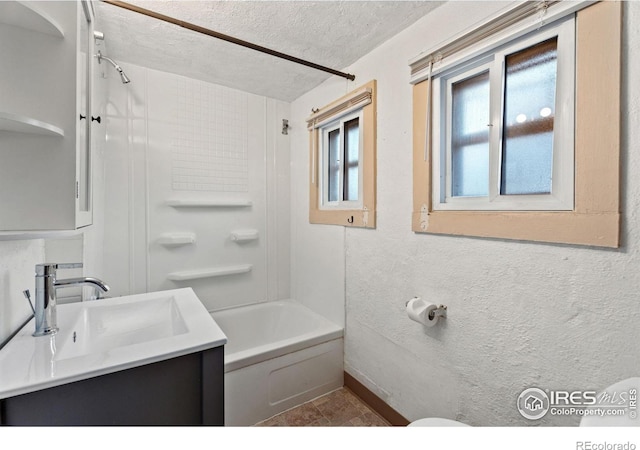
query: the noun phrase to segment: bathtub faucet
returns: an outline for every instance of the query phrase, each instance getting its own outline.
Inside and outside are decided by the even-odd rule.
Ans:
[[[81,277],[58,280],[56,277],[57,269],[67,269],[82,268],[84,264],[80,263],[61,264],[53,263],[45,263],[35,265],[35,280],[36,294],[35,305],[32,306],[35,318],[35,331],[32,336],[42,336],[55,334],[58,330],[57,324],[56,309],[57,298],[56,293],[56,289],[60,287],[65,287],[85,285],[91,285],[103,292],[107,292],[110,287],[98,279],[89,277]],[[30,300],[29,290],[25,290],[24,295]]]

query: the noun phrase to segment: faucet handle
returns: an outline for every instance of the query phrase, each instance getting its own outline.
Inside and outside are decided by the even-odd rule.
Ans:
[[[39,277],[55,275],[55,273],[57,269],[57,264],[53,263],[40,263],[35,265],[35,273],[36,277]]]
[[[57,264],[57,268],[60,269],[70,269],[83,268],[83,263],[59,263],[61,264]]]
[[[83,267],[83,263],[41,263],[35,265],[36,276],[40,277],[45,276],[55,276],[57,269],[74,269]]]
[[[29,304],[34,315],[35,315],[35,311],[33,303],[31,299],[30,290],[28,289],[24,290],[23,289],[23,294],[28,301]]]

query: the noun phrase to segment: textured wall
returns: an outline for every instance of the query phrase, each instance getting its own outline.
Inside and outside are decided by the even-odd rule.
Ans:
[[[338,68],[352,62],[439,5],[437,1],[329,1],[160,1],[136,1],[136,5],[266,47],[333,68]],[[109,42],[110,56],[119,62],[123,60],[161,71],[174,73],[289,102],[328,78],[329,74],[245,48],[100,2],[95,2],[96,13],[101,22],[101,29]]]
[[[615,250],[448,236],[416,235],[410,231],[412,178],[411,173],[411,91],[407,61],[433,45],[465,29],[505,4],[451,1],[349,67],[361,84],[375,77],[378,81],[378,229],[372,230],[331,228],[309,225],[304,216],[307,158],[305,151],[292,151],[292,176],[293,242],[293,289],[297,298],[319,310],[337,309],[344,295],[346,303],[345,369],[409,419],[431,416],[454,418],[473,425],[531,425],[515,409],[516,398],[525,387],[535,386],[551,389],[600,389],[629,376],[639,376],[640,306],[637,293],[640,280],[640,229],[637,218],[640,211],[640,181],[634,176],[640,167],[638,113],[640,89],[634,81],[640,68],[640,32],[629,25],[640,21],[640,4],[626,1],[624,8],[622,174],[622,248]],[[331,80],[292,103],[292,118],[300,129],[311,108],[323,105],[358,85]],[[405,317],[404,302],[415,295],[449,306],[449,317],[441,325],[427,330]],[[332,296],[323,298],[307,288],[305,269],[333,275],[323,288],[332,291]],[[576,425],[579,417],[547,417],[541,424]],[[305,148],[306,133],[298,133],[292,148]],[[307,263],[312,252],[314,265]]]

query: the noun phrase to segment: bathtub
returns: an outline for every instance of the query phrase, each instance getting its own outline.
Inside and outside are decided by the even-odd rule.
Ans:
[[[253,424],[343,386],[343,328],[333,323],[300,304],[290,301],[274,301],[211,312],[212,316],[229,339],[225,348],[225,424],[231,426],[245,426]]]

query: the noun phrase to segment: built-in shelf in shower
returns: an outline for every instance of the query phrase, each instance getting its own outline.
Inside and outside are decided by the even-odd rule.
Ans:
[[[33,2],[21,1],[0,1],[0,23],[4,23],[10,25],[49,35],[62,38],[64,34],[63,30],[57,22],[39,9]]]
[[[64,130],[54,125],[25,116],[0,111],[0,130],[5,131],[10,131],[31,134],[50,136],[55,136],[64,137]]]
[[[252,229],[244,229],[240,230],[235,230],[230,233],[230,239],[235,242],[239,243],[257,240],[259,236],[258,230]]]
[[[199,269],[174,272],[168,274],[167,278],[172,281],[185,281],[199,279],[225,276],[246,273],[252,271],[252,264],[243,264],[239,265],[225,266],[220,267]]]
[[[169,199],[165,201],[167,205],[177,208],[184,207],[210,207],[214,208],[219,207],[223,208],[228,207],[250,207],[252,204],[251,200],[223,199]]]
[[[161,234],[157,240],[159,244],[169,247],[188,245],[194,244],[196,240],[196,235],[193,233],[180,233],[177,232],[173,233],[165,233]]]

